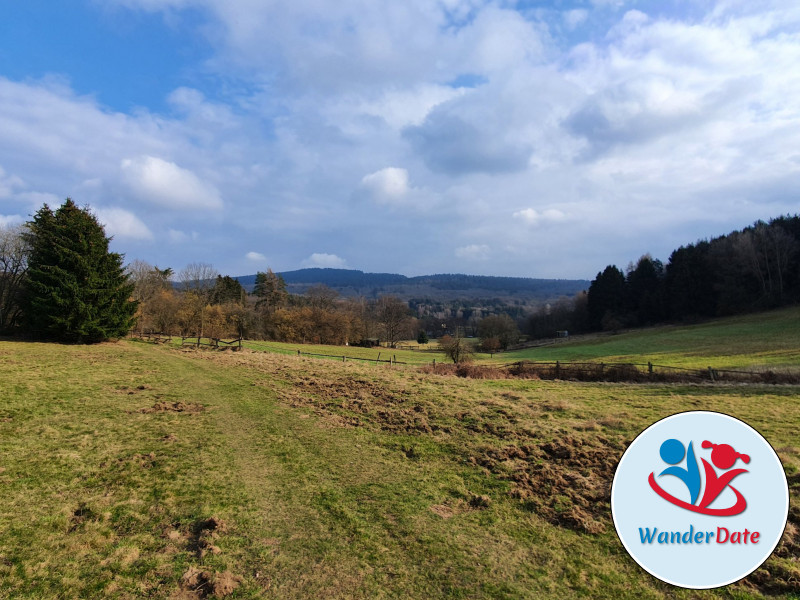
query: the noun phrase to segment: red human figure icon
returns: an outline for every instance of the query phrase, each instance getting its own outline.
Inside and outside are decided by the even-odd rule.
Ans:
[[[733,469],[718,476],[715,470],[705,459],[701,459],[704,467],[706,484],[704,494],[699,507],[704,508],[711,504],[730,483],[737,476],[748,471],[744,469]],[[706,449],[713,448],[711,455],[712,464],[720,469],[730,469],[739,458],[747,465],[750,461],[750,457],[746,454],[736,452],[733,447],[727,444],[714,444],[707,440],[702,442],[702,448]],[[737,501],[732,510],[736,510],[733,514],[738,514],[746,508],[746,501],[739,491],[730,485],[731,490],[736,494]]]

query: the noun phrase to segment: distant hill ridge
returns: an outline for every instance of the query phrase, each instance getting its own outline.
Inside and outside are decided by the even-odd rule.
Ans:
[[[573,295],[587,289],[590,283],[586,280],[546,279],[455,274],[439,274],[409,277],[400,274],[380,273],[368,273],[358,270],[327,268],[308,268],[278,273],[286,282],[291,293],[302,293],[312,285],[323,284],[346,296],[359,296],[374,297],[384,294],[393,294],[405,299],[416,298],[427,298],[442,300],[501,297],[506,298],[511,297],[523,300],[539,300]],[[256,274],[236,278],[248,292],[253,290]]]

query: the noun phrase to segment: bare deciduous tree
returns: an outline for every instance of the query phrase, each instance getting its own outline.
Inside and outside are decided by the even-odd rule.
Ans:
[[[306,290],[305,295],[308,300],[310,305],[315,308],[327,310],[332,310],[339,295],[338,292],[323,284],[318,284],[310,287]]]
[[[211,265],[207,263],[190,263],[177,275],[183,291],[191,291],[197,294],[202,298],[207,301],[213,287],[219,274],[217,270]]]
[[[0,228],[0,331],[7,331],[14,327],[21,316],[21,301],[25,283],[29,247],[24,235],[22,226]]]
[[[443,352],[456,364],[468,361],[474,352],[473,348],[466,339],[458,335],[454,337],[445,334],[440,341],[440,346]]]
[[[397,341],[403,337],[403,335],[408,333],[410,313],[407,303],[394,296],[382,296],[377,300],[376,308],[377,320],[382,326],[387,341],[390,347],[394,347]]]

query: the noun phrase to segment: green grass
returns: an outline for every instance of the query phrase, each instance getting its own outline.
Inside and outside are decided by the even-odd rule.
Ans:
[[[299,352],[305,355],[314,355],[318,358],[341,361],[343,357],[361,362],[391,361],[413,365],[431,364],[434,360],[438,363],[446,360],[445,353],[436,351],[439,347],[435,342],[422,346],[410,341],[401,342],[405,347],[411,346],[420,348],[420,350],[378,347],[374,348],[317,344],[308,344],[255,340],[246,340],[242,343],[244,348],[257,352],[266,352],[292,356],[297,356]],[[181,339],[175,336],[172,340],[172,347],[181,347]],[[210,340],[203,338],[202,342],[206,344]]]
[[[271,352],[288,355],[297,355],[298,349],[301,353],[308,354],[329,355],[341,361],[341,356],[368,361],[382,360],[380,361],[392,360],[413,365],[431,364],[433,360],[440,362],[447,360],[443,352],[418,351],[403,349],[377,348],[365,348],[354,346],[336,346],[317,344],[297,344],[267,341],[246,341],[245,347],[252,350],[262,352]],[[435,343],[428,346],[432,349],[438,347]],[[409,341],[403,344],[411,344]]]
[[[800,308],[794,307],[771,312],[721,319],[697,325],[655,327],[612,335],[608,334],[558,343],[554,345],[511,352],[496,356],[496,362],[510,362],[518,360],[553,361],[603,360],[609,362],[649,362],[669,366],[700,368],[746,368],[750,369],[800,367]]]
[[[695,325],[653,327],[616,334],[602,334],[583,336],[549,345],[496,354],[492,357],[482,353],[475,354],[474,359],[477,363],[502,364],[523,360],[540,361],[590,361],[652,363],[658,365],[703,369],[710,367],[717,369],[797,369],[800,365],[800,306],[770,312],[726,318]],[[248,340],[244,342],[246,348],[255,351],[297,356],[298,350],[305,354],[327,355],[328,360],[341,360],[341,356],[368,361],[392,359],[410,365],[450,362],[445,353],[402,349],[370,348]],[[439,347],[434,339],[424,350],[434,350]],[[405,341],[400,344],[417,346],[416,342]],[[180,339],[174,338],[173,345],[180,345]]]
[[[196,597],[181,579],[192,566],[218,579],[227,572],[241,579],[232,598],[761,598],[758,589],[743,583],[718,591],[679,591],[648,576],[628,558],[612,530],[604,488],[610,467],[637,432],[660,417],[687,409],[722,410],[748,421],[774,443],[791,474],[800,467],[796,430],[800,417],[800,389],[789,386],[643,386],[512,380],[484,381],[427,375],[412,367],[334,362],[272,353],[195,351],[131,342],[84,347],[0,341],[0,598],[145,597]],[[605,463],[589,466],[586,488],[547,492],[524,482],[532,461],[540,461],[542,445],[561,439],[604,455]],[[795,557],[773,557],[766,565],[774,581],[796,581],[800,574]],[[202,526],[212,515],[226,524],[212,541],[219,552],[202,555]],[[203,412],[140,412],[159,403],[202,404]],[[776,590],[789,598],[789,582]],[[593,501],[580,510],[578,503],[588,497]],[[791,504],[799,500],[795,483]]]

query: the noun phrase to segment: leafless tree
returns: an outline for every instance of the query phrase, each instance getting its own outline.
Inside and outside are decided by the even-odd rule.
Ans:
[[[172,268],[161,269],[141,260],[136,259],[126,266],[126,271],[130,277],[131,282],[135,284],[134,293],[134,299],[139,302],[147,302],[161,290],[166,289],[171,289],[172,285],[170,280],[173,274]]]
[[[797,249],[797,241],[781,227],[770,226],[763,222],[757,222],[754,227],[741,232],[732,233],[729,237],[735,255],[743,267],[757,278],[764,298],[778,303],[782,302],[785,289],[785,282],[791,260]]]
[[[377,320],[381,325],[388,343],[390,347],[394,347],[396,343],[403,335],[408,333],[409,326],[410,312],[407,303],[394,296],[382,296],[377,300],[376,308]]]
[[[305,295],[312,307],[319,309],[329,310],[333,308],[336,301],[339,295],[338,292],[323,284],[318,284],[310,287],[306,290]]]
[[[206,301],[214,286],[219,272],[212,265],[205,263],[190,263],[177,275],[183,291],[192,291]]]
[[[21,303],[24,290],[29,249],[22,226],[0,228],[0,331],[6,331],[10,329],[17,323],[21,316]]]
[[[473,348],[465,338],[458,335],[454,337],[449,335],[444,335],[439,342],[440,346],[444,353],[456,364],[469,361],[474,353]]]

